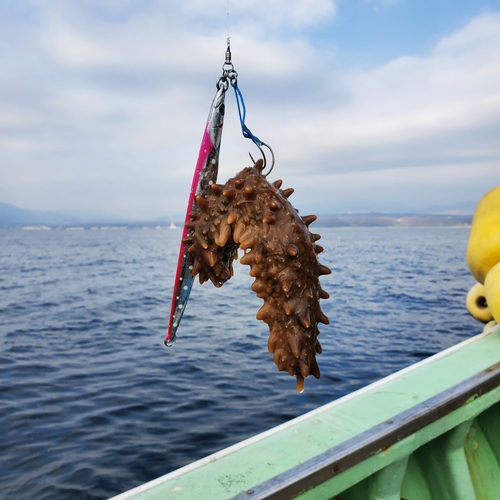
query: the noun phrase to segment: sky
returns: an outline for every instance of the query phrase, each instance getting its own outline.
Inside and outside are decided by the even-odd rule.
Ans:
[[[409,213],[473,208],[482,195],[500,183],[500,0],[182,0],[1,0],[0,11],[0,201],[29,209],[70,213],[94,213],[139,220],[184,215],[191,180],[217,79],[221,74],[229,34],[233,61],[247,108],[246,125],[273,148],[277,163],[268,180],[283,179],[283,186],[296,188],[290,200],[302,213],[394,212]],[[226,114],[220,158],[219,182],[224,182],[251,163],[248,152],[257,157],[255,146],[241,135],[234,95],[230,89],[226,96]]]

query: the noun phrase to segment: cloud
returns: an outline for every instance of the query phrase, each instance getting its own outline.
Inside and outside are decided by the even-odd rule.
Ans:
[[[460,157],[467,162],[472,157],[500,157],[500,145],[483,129],[500,127],[500,16],[491,14],[478,17],[462,30],[442,40],[428,57],[401,57],[379,68],[366,71],[347,71],[342,76],[341,86],[346,97],[343,102],[335,101],[329,104],[328,90],[323,93],[324,103],[322,107],[308,105],[288,106],[285,130],[280,131],[282,143],[311,145],[313,163],[317,161],[319,170],[334,169],[364,170],[375,168],[385,168],[388,164],[407,165],[417,162],[424,163],[445,162]],[[288,155],[301,162],[311,157],[311,152],[301,153],[296,146]],[[304,126],[299,129],[292,118],[299,115]],[[336,163],[334,159],[341,159],[342,163]]]
[[[367,171],[351,171],[335,172],[321,175],[319,183],[317,175],[303,177],[287,176],[287,187],[294,186],[296,190],[291,201],[301,208],[302,213],[392,212],[411,213],[426,211],[433,206],[446,206],[456,204],[458,200],[476,202],[494,185],[494,180],[499,180],[499,166],[497,160],[443,165],[439,163],[433,164],[418,164],[406,167],[383,168]]]
[[[90,208],[132,216],[183,212],[207,113],[222,66],[225,48],[226,2],[166,2],[55,2],[38,4],[29,21],[17,17],[1,21],[0,130],[1,177],[0,200],[31,208],[47,209]],[[307,30],[336,17],[336,2],[264,1],[229,2],[233,57],[247,105],[247,126],[276,150],[277,164],[273,176],[284,177],[286,185],[300,186],[293,198],[312,211],[372,209],[383,206],[426,206],[442,204],[439,197],[459,201],[475,198],[500,180],[500,143],[500,15],[492,12],[473,19],[465,27],[441,39],[426,56],[400,57],[376,68],[340,68],[330,47],[314,47],[307,37]],[[221,151],[221,179],[235,174],[249,162],[246,150],[256,151],[241,135],[233,97],[228,92],[226,121]],[[441,187],[448,177],[455,193]]]

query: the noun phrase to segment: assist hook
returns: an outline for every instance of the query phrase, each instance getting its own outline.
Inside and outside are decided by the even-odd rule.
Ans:
[[[254,144],[258,147],[262,155],[264,170],[267,165],[267,159],[263,147],[265,147],[271,152],[272,162],[268,172],[262,175],[266,176],[270,174],[275,164],[275,157],[274,152],[271,147],[252,133],[245,123],[246,115],[246,108],[242,94],[235,79],[231,84],[234,89],[236,98],[242,133],[245,138],[251,139]],[[255,162],[252,156],[249,157]]]
[[[267,144],[261,141],[257,142],[258,138],[250,137],[251,139],[260,151],[262,156],[263,162],[263,171],[267,165],[267,159],[264,151],[261,147],[266,147],[270,151],[272,159],[271,165],[267,173],[263,173],[261,174],[267,177],[270,174],[274,167],[275,163],[275,157],[274,152],[271,147]],[[256,162],[249,151],[249,155],[254,165]]]
[[[236,99],[242,132],[244,137],[252,140],[261,153],[263,161],[263,171],[267,165],[267,159],[263,147],[267,148],[271,154],[272,162],[268,172],[262,175],[266,176],[270,174],[274,167],[275,161],[275,156],[274,152],[270,146],[262,141],[252,133],[245,123],[246,115],[246,108],[242,94],[238,86],[237,81],[238,74],[234,69],[231,59],[230,40],[228,36],[227,41],[227,49],[225,55],[225,62],[223,66],[223,74],[217,83],[217,88],[219,89],[220,85],[224,85],[226,89],[229,81],[235,92]],[[250,152],[249,154],[252,162],[256,163]]]

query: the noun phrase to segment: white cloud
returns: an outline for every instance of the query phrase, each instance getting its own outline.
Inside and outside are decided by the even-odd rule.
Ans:
[[[216,40],[209,37],[189,33],[175,26],[164,26],[160,19],[149,18],[145,19],[135,19],[123,24],[110,24],[102,23],[98,30],[87,25],[69,24],[66,19],[52,15],[43,31],[42,42],[48,55],[60,63],[77,68],[89,69],[93,68],[124,69],[139,71],[146,69],[162,70],[167,69],[173,73],[190,71],[197,62],[199,69],[217,63],[215,46]]]
[[[301,208],[301,213],[334,213],[383,211],[388,212],[394,211],[410,213],[428,209],[434,206],[445,206],[464,201],[478,201],[494,184],[494,180],[500,181],[499,163],[490,161],[453,164],[420,164],[410,167],[379,169],[375,171],[348,171],[337,173],[323,174],[319,183],[318,176],[301,177],[293,175],[287,177],[286,187],[293,186],[295,191],[292,202]]]
[[[133,18],[125,22],[112,24],[100,22],[90,26],[78,20],[69,22],[68,18],[52,14],[45,16],[46,21],[41,37],[42,48],[47,56],[59,64],[75,69],[88,70],[104,69],[129,71],[138,74],[145,71],[155,72],[154,77],[165,76],[188,79],[196,78],[201,74],[215,74],[222,65],[226,47],[226,39],[223,32],[190,31],[182,24],[164,20],[166,16]],[[277,37],[264,40],[251,32],[246,34],[244,30],[235,32],[231,42],[236,68],[242,67],[255,79],[261,78],[282,80],[296,77],[312,65],[317,58],[312,47],[301,39],[281,40]],[[302,3],[296,2],[291,7],[299,8]],[[69,18],[76,17],[74,12]]]
[[[427,58],[399,58],[375,70],[350,72],[343,75],[342,83],[347,97],[343,103],[333,102],[330,106],[327,93],[323,107],[312,107],[305,103],[294,108],[290,105],[286,111],[285,126],[280,132],[280,143],[297,144],[292,150],[288,150],[288,158],[296,158],[300,162],[313,159],[323,165],[323,169],[342,169],[342,165],[335,166],[335,158],[349,156],[348,168],[367,169],[372,162],[366,163],[366,152],[372,155],[380,166],[385,156],[391,164],[396,160],[403,164],[419,161],[424,163],[463,155],[466,148],[470,153],[464,156],[465,161],[471,155],[496,155],[500,160],[500,143],[494,146],[486,135],[482,140],[480,132],[485,127],[500,127],[500,15],[485,15],[473,21],[465,28],[442,41]],[[300,152],[300,145],[309,144],[309,150]],[[302,127],[292,116],[301,117]]]
[[[0,200],[42,209],[87,208],[90,199],[94,208],[132,215],[183,211],[202,132],[225,52],[225,31],[205,24],[215,18],[221,2],[152,3],[132,2],[96,2],[92,5],[108,9],[104,14],[84,9],[81,4],[53,3],[40,5],[40,27],[17,25],[17,39],[22,40],[13,50],[0,52],[4,76],[0,77],[0,148],[3,185],[0,189]],[[233,57],[247,104],[247,126],[275,149],[277,156],[276,177],[285,177],[285,183],[318,195],[298,194],[293,197],[313,211],[343,210],[339,200],[352,211],[353,200],[368,200],[358,205],[375,211],[384,202],[403,203],[409,196],[400,195],[413,186],[414,206],[418,207],[418,196],[453,198],[440,187],[448,176],[454,182],[457,201],[473,198],[484,186],[484,192],[500,180],[500,141],[500,15],[492,13],[477,17],[462,29],[442,39],[426,57],[401,57],[374,69],[339,70],[329,53],[313,48],[302,31],[335,15],[335,2],[276,1],[230,2]],[[228,93],[226,123],[222,145],[221,179],[233,175],[249,162],[246,150],[255,148],[241,137],[233,96]],[[12,39],[12,29],[0,31],[0,37]],[[225,23],[226,7],[224,3],[218,26]],[[442,204],[430,198],[424,205]],[[280,30],[288,30],[286,37],[280,37]],[[381,186],[374,195],[371,185]],[[256,28],[258,16],[262,16],[261,26]]]

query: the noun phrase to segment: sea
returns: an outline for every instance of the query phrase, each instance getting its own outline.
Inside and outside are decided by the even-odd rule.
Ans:
[[[153,479],[309,411],[482,332],[482,325],[471,319],[465,308],[465,295],[474,282],[464,260],[469,228],[314,228],[310,228],[322,235],[320,261],[333,271],[320,281],[331,298],[320,303],[331,324],[320,326],[323,353],[318,356],[321,379],[307,378],[303,394],[296,393],[294,377],[278,371],[267,348],[268,326],[254,317],[262,302],[250,289],[249,267],[235,263],[235,276],[221,288],[195,283],[173,348],[163,346],[169,312],[181,230],[70,230],[32,231],[17,229],[0,229],[0,498],[5,499],[105,499]]]

